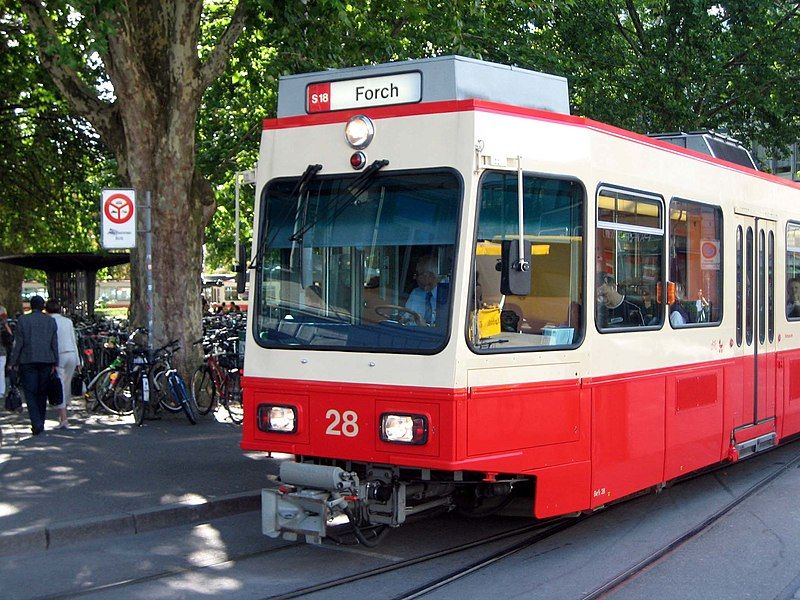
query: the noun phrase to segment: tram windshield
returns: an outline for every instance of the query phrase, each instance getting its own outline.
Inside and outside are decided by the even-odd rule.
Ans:
[[[365,176],[313,177],[276,180],[266,186],[262,201],[262,219],[257,266],[256,339],[265,347],[428,353],[438,352],[447,343],[452,304],[452,281],[458,215],[462,194],[461,179],[452,171],[396,173],[375,170]]]

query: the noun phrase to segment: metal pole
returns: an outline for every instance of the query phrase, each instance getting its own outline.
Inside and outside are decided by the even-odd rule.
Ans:
[[[235,260],[238,266],[240,235],[240,190],[242,184],[255,184],[256,180],[255,168],[250,170],[235,172],[235,243],[234,254]]]
[[[244,173],[238,172],[235,175],[235,238],[234,257],[238,267],[242,267],[238,263],[239,252],[240,230],[240,207],[239,200],[241,183],[244,177]]]
[[[524,208],[525,196],[523,188],[522,169],[522,156],[517,156],[517,215],[519,219],[519,262],[520,266],[525,265],[525,210]],[[520,271],[525,270],[521,268]]]
[[[145,250],[146,284],[147,324],[148,333],[147,340],[148,351],[152,352],[153,348],[154,328],[154,302],[153,298],[154,294],[152,257],[152,207],[151,192],[147,190],[143,216],[145,231]]]

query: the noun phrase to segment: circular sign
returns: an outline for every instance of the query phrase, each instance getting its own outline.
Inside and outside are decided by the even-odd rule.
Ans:
[[[710,260],[714,258],[717,254],[717,248],[716,244],[708,242],[704,242],[701,247],[701,253],[705,259]]]
[[[104,204],[104,214],[108,220],[116,224],[122,224],[130,220],[133,214],[133,210],[134,206],[132,200],[125,194],[118,193],[112,195],[107,198]]]

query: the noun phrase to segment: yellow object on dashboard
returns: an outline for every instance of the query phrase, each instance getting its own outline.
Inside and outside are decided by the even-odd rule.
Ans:
[[[478,328],[479,338],[483,339],[493,336],[499,335],[501,331],[500,318],[501,311],[499,306],[479,309],[478,314]]]

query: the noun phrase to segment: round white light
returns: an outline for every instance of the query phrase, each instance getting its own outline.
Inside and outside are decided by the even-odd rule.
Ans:
[[[363,115],[356,115],[348,120],[345,130],[345,137],[348,144],[355,149],[362,149],[367,147],[373,139],[374,133],[374,126],[371,120],[367,117]]]

